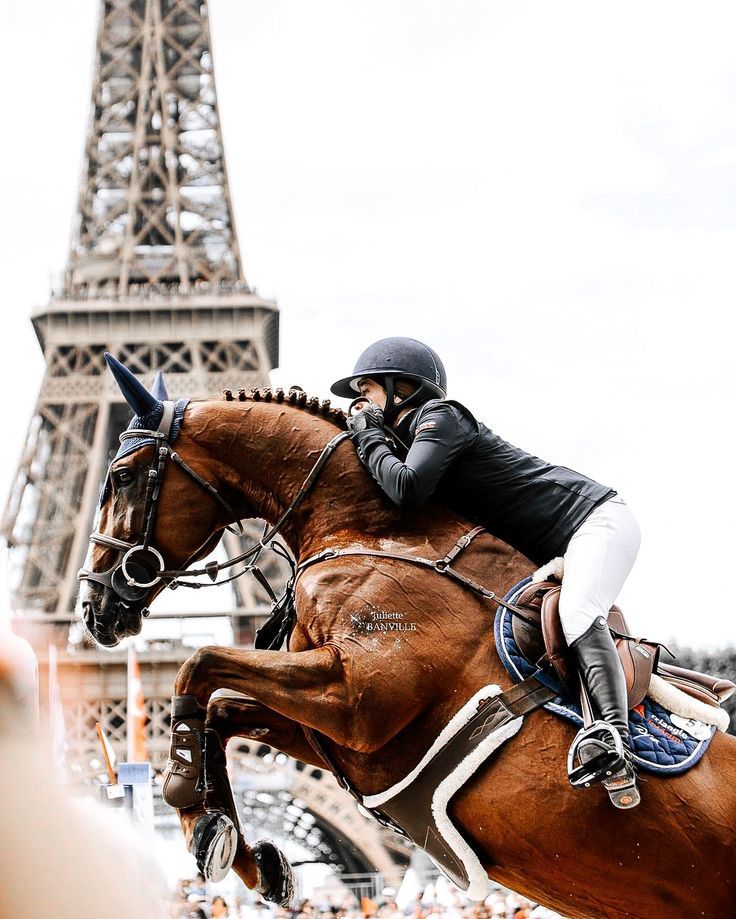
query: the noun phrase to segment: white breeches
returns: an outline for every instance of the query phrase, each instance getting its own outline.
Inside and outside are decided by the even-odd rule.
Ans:
[[[640,530],[634,514],[617,494],[599,506],[588,516],[571,538],[564,559],[564,573],[559,602],[560,619],[568,645],[582,635],[599,615],[606,618],[634,564],[640,545]]]

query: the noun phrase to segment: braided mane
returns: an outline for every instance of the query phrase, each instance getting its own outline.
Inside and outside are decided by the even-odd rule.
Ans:
[[[274,402],[278,404],[287,404],[325,418],[343,430],[347,429],[347,415],[342,409],[331,406],[331,401],[327,399],[322,400],[315,396],[309,396],[297,385],[286,390],[279,388],[273,389],[269,387],[253,388],[247,391],[242,388],[238,390],[236,397],[230,389],[223,390],[223,397],[225,401],[256,402]]]

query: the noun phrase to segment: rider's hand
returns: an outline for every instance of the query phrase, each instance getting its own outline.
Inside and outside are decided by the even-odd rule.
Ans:
[[[381,430],[384,426],[384,419],[383,412],[378,406],[373,403],[367,401],[364,403],[358,403],[358,405],[364,404],[365,406],[354,414],[349,415],[347,422],[348,428],[352,435],[365,431],[371,428]],[[355,410],[355,404],[351,407]]]

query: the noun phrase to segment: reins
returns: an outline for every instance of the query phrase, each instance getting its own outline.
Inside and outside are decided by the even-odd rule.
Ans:
[[[205,575],[209,576],[213,583],[196,586],[216,586],[227,581],[216,581],[217,574],[259,553],[266,548],[272,548],[271,543],[281,530],[288,519],[308,495],[324,467],[340,443],[351,436],[345,430],[332,438],[324,448],[292,501],[271,529],[266,529],[256,545],[222,563],[212,562],[200,569],[186,569],[164,570],[160,573],[163,578],[170,577],[178,579],[180,575],[185,574],[190,577]],[[187,471],[194,474],[180,459],[179,464]],[[185,586],[179,580],[179,585]]]

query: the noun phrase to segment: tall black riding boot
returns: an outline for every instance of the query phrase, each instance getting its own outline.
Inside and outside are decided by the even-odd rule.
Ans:
[[[570,645],[582,677],[591,699],[596,716],[617,729],[625,746],[629,747],[629,735],[627,693],[625,678],[616,647],[606,621],[603,617],[598,617],[586,631]]]
[[[617,731],[623,745],[624,765],[615,771],[615,775],[604,775],[599,779],[605,785],[614,804],[618,807],[628,808],[640,803],[630,746],[626,681],[615,644],[606,621],[603,617],[597,617],[587,631],[570,645],[591,701],[597,719],[606,723]],[[602,732],[597,747],[601,750],[601,743],[613,749],[611,734]],[[581,761],[587,759],[582,743],[579,750]]]

